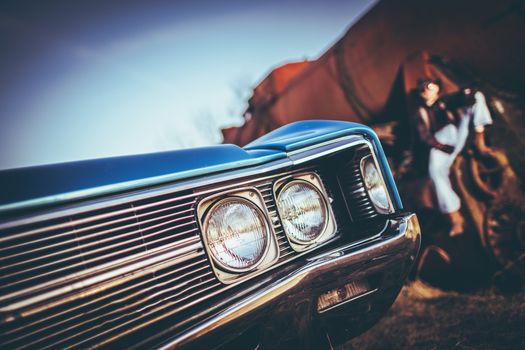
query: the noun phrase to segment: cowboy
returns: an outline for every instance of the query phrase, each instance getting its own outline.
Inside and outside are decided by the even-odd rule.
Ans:
[[[472,127],[475,133],[474,146],[482,155],[492,152],[485,144],[484,130],[485,126],[493,122],[483,94],[479,91],[474,92],[470,89],[463,90],[455,96],[455,100],[463,100],[453,108],[451,99],[447,100],[440,95],[441,85],[439,81],[428,79],[419,79],[417,85],[418,99],[416,115],[417,121],[417,128],[421,141],[429,147],[428,170],[429,176],[434,186],[438,207],[443,214],[447,215],[451,225],[449,235],[453,237],[462,234],[465,228],[465,220],[460,212],[461,204],[460,199],[452,187],[449,176],[451,166],[459,153],[463,150]]]

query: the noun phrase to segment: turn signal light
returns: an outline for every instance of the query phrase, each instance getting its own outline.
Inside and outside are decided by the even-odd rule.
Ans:
[[[329,310],[343,303],[345,303],[375,292],[377,289],[372,289],[369,284],[366,280],[357,280],[359,281],[354,281],[344,285],[344,286],[331,290],[319,296],[317,306],[318,312],[321,313]]]

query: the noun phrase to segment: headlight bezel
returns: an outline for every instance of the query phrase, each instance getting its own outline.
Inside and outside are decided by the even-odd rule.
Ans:
[[[291,247],[297,252],[302,252],[313,249],[330,241],[337,233],[337,225],[334,214],[332,209],[331,200],[319,176],[314,172],[306,172],[304,173],[294,174],[278,179],[274,184],[274,195],[277,212],[281,226]],[[320,196],[326,209],[326,221],[320,234],[315,239],[306,242],[295,239],[287,230],[283,222],[283,218],[279,208],[279,201],[283,192],[292,185],[299,182],[305,183],[313,187]]]
[[[284,184],[280,189],[276,199],[276,203],[279,213],[281,219],[281,223],[286,231],[280,205],[284,193],[288,190],[293,186],[298,184],[302,184],[307,186],[311,188],[319,197],[321,201],[321,206],[324,210],[323,215],[325,219],[319,234],[315,237],[309,240],[301,240],[296,237],[292,233],[286,232],[288,237],[293,243],[301,245],[310,245],[316,243],[322,235],[326,229],[329,220],[328,205],[327,201],[322,193],[312,184],[302,179],[292,179]]]
[[[360,174],[362,178],[364,189],[370,201],[377,213],[384,215],[392,214],[395,210],[392,202],[388,186],[386,185],[382,171],[379,165],[375,155],[372,149],[370,149],[370,154],[367,155],[361,158],[360,163]],[[374,167],[378,175],[378,180],[379,184],[382,188],[384,190],[387,201],[387,207],[384,207],[379,204],[378,203],[371,194],[371,186],[367,183],[366,178],[366,174],[365,170],[367,162],[371,162]]]
[[[262,263],[270,248],[270,224],[261,209],[253,202],[245,198],[238,196],[229,196],[216,200],[207,210],[204,216],[203,227],[203,235],[210,252],[210,256],[219,267],[227,272],[238,273],[244,273],[255,269]],[[267,244],[266,244],[260,257],[255,263],[244,268],[238,268],[230,266],[221,261],[212,250],[209,243],[210,238],[208,233],[209,231],[209,222],[215,210],[226,203],[230,203],[233,202],[239,202],[256,211],[259,218],[263,225],[263,229]]]
[[[213,270],[217,278],[222,282],[226,284],[234,283],[254,275],[267,268],[278,260],[280,253],[275,234],[273,225],[265,205],[263,197],[256,187],[248,187],[247,188],[233,189],[229,191],[220,192],[204,198],[197,204],[197,213],[198,221],[204,248],[207,254]],[[261,259],[255,264],[246,268],[240,269],[232,268],[222,263],[214,254],[209,244],[208,231],[207,233],[209,214],[220,205],[231,200],[236,200],[245,201],[251,204],[259,213],[262,220],[265,224],[266,229],[267,245]]]

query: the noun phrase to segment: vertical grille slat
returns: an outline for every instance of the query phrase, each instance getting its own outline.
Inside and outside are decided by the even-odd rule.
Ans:
[[[369,198],[365,188],[361,173],[360,164],[362,158],[370,154],[370,149],[366,146],[356,147],[353,158],[349,161],[345,163],[341,170],[339,171],[337,176],[344,196],[346,200],[347,207],[354,222],[362,222],[377,218],[379,215],[374,208]]]
[[[281,263],[291,259],[292,258],[297,255],[297,254],[290,245],[279,220],[272,223],[275,231],[278,244],[279,248],[279,258],[278,262]],[[268,212],[271,216],[278,217],[276,206],[275,199],[273,195],[273,182],[255,185],[263,195],[264,200],[266,208]],[[303,170],[298,170],[295,172],[300,172]],[[268,193],[265,196],[264,193]],[[276,177],[276,179],[280,177]]]

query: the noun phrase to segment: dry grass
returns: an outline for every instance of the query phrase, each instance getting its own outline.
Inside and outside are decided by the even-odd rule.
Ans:
[[[463,294],[455,292],[447,292],[432,288],[418,282],[414,282],[404,287],[392,308],[380,322],[367,332],[348,343],[344,348],[349,350],[374,349],[525,349],[525,292],[510,296],[499,295],[489,291],[484,291],[471,294]]]

